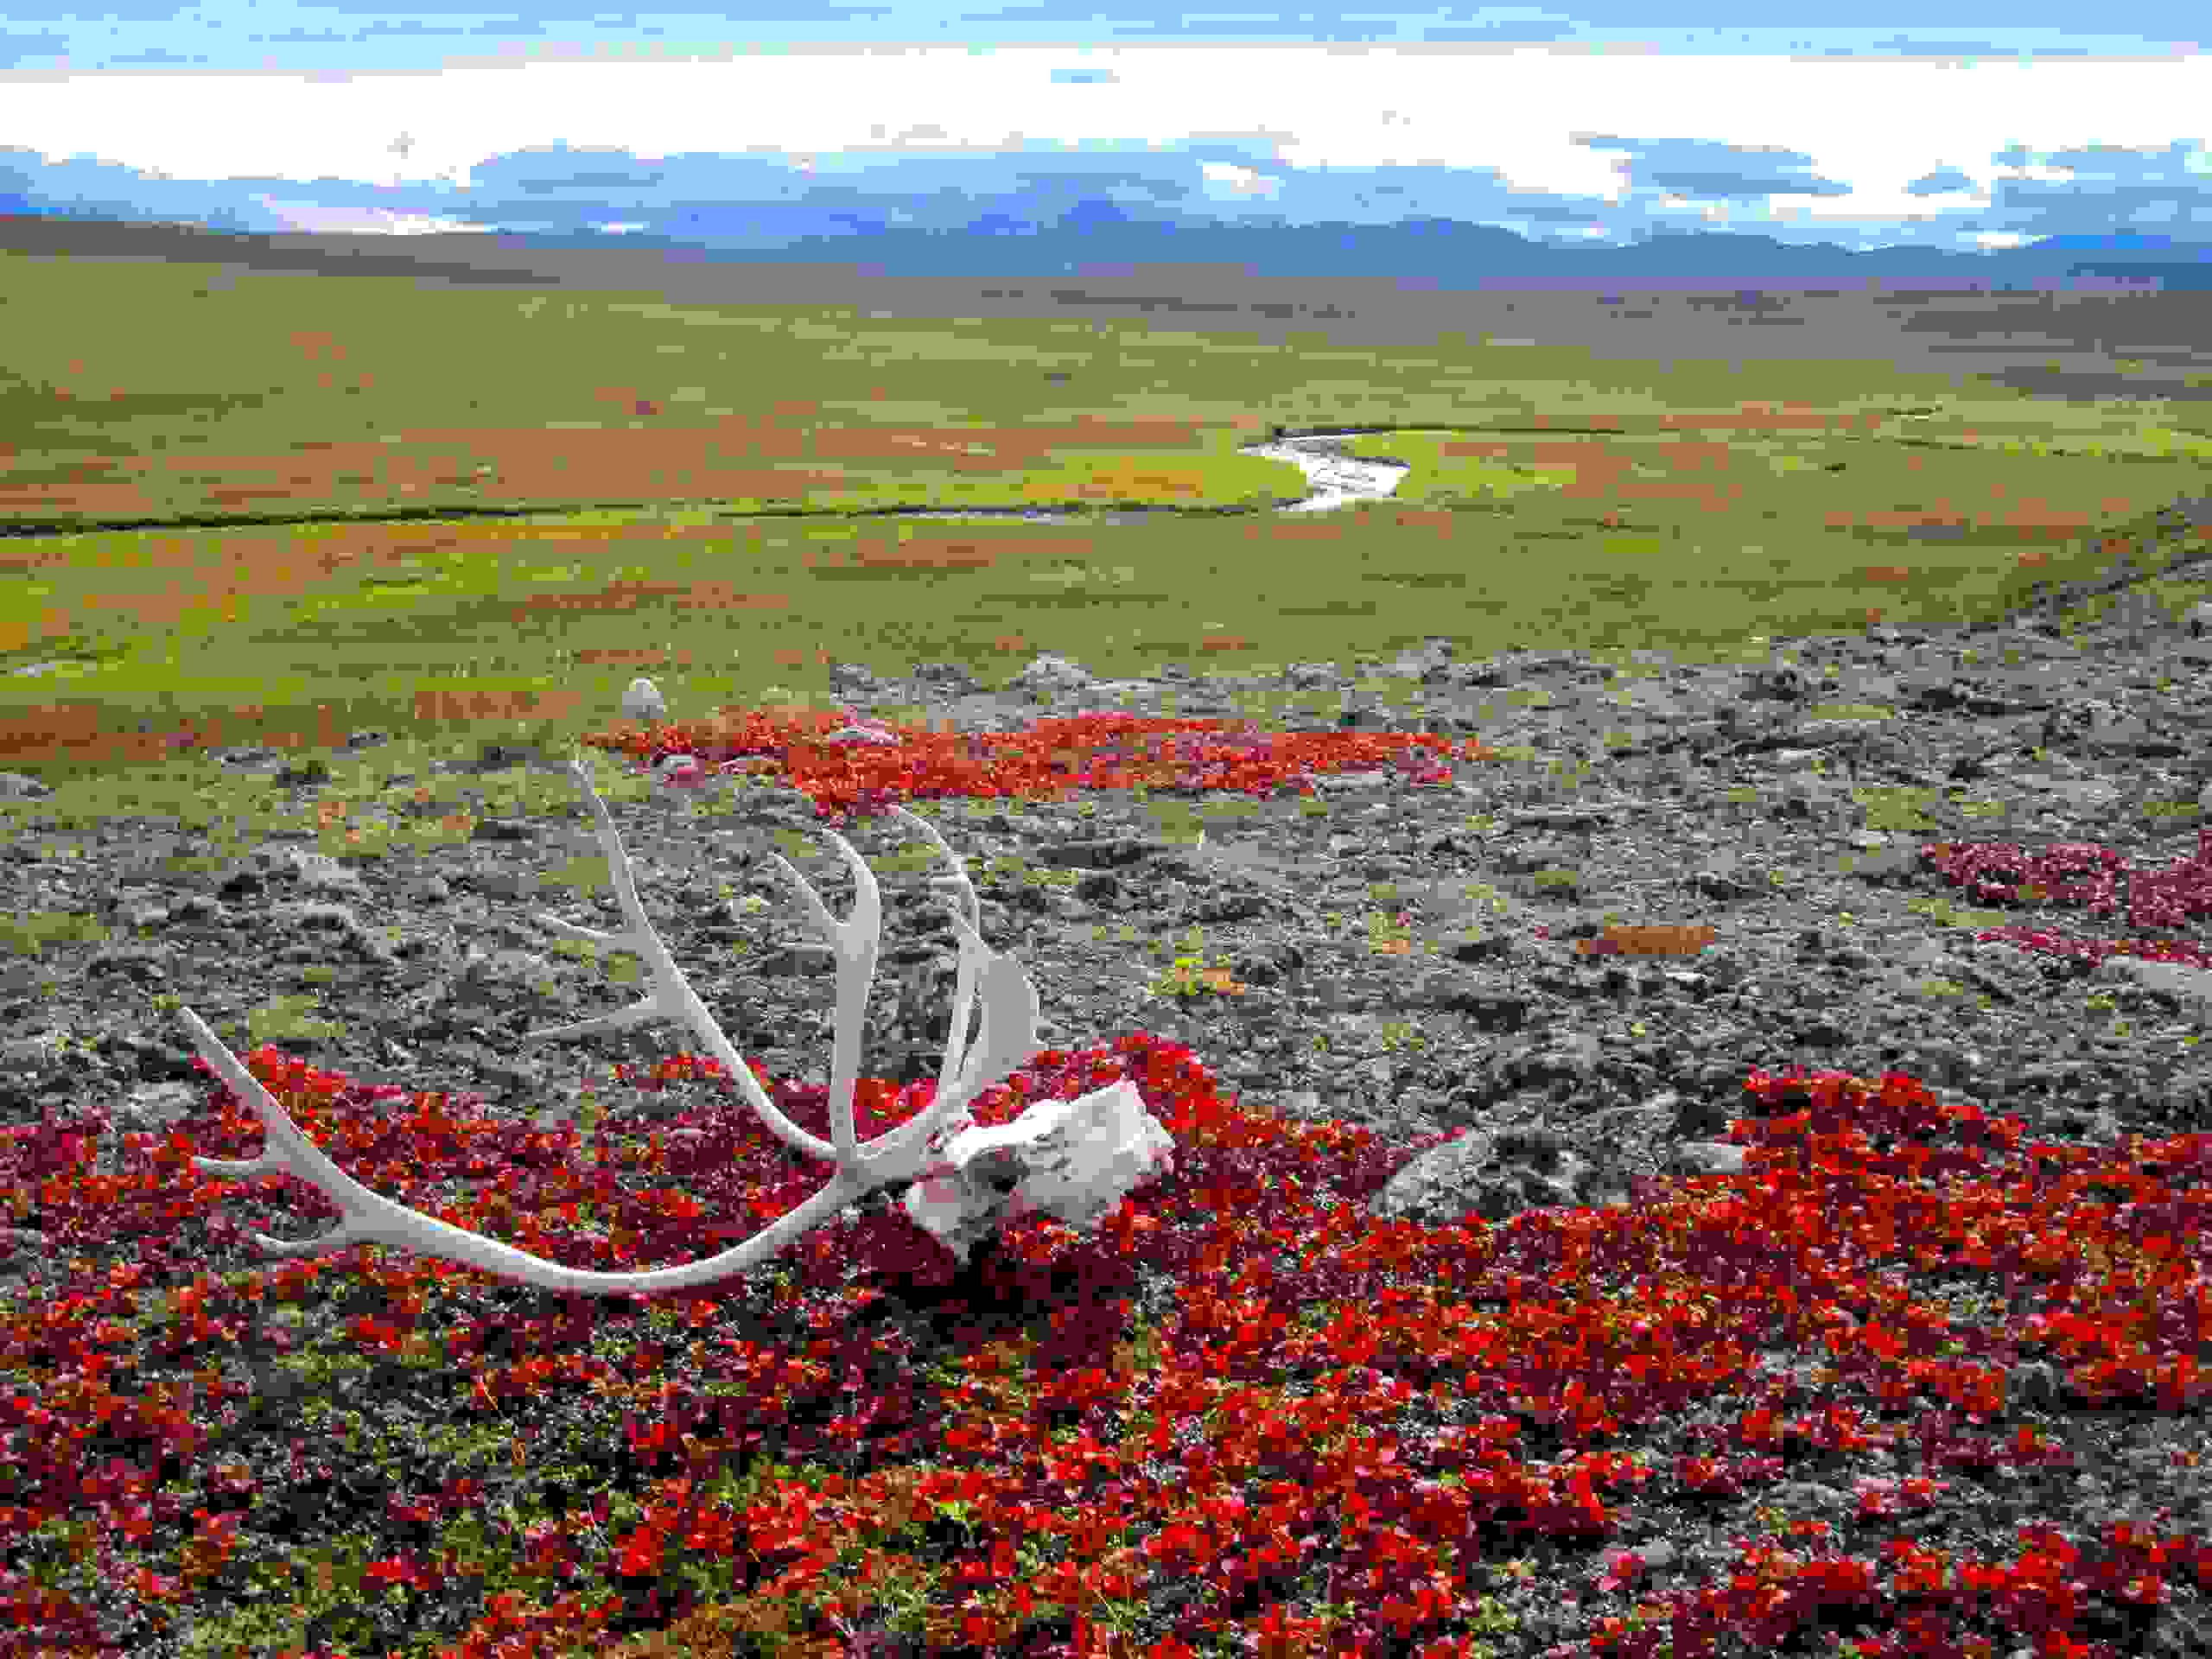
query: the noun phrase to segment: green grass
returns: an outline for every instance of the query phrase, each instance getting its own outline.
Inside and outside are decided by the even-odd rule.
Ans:
[[[209,266],[0,255],[6,314],[69,319],[11,342],[0,414],[0,523],[70,531],[0,538],[0,753],[46,779],[166,762],[163,734],[324,747],[360,725],[432,741],[528,728],[564,741],[604,721],[634,675],[652,676],[677,709],[826,696],[828,664],[957,661],[994,689],[1046,651],[1116,677],[1182,662],[1209,673],[1376,654],[1438,633],[1473,656],[1508,647],[1663,650],[1682,661],[1763,660],[1767,638],[1987,615],[2050,582],[2096,573],[2158,506],[2203,487],[2212,438],[2165,404],[2076,405],[1872,363],[1603,363],[1574,348],[1497,347],[1451,334],[1389,350],[1085,321],[933,320],[759,305],[676,308],[649,295],[424,289],[394,277],[222,273]],[[1296,468],[1236,454],[1269,429],[1387,429],[1355,447],[1413,466],[1393,500],[1323,516],[1258,511],[1304,493]],[[1065,523],[928,521],[867,516],[918,505],[1064,506],[1090,516]],[[36,489],[80,490],[88,468],[152,467],[88,506]],[[1166,509],[1133,524],[1096,516],[1135,505]],[[2203,590],[2175,582],[2158,596],[2177,608]]]

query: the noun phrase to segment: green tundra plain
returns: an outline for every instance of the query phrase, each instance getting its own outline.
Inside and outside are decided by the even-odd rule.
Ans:
[[[1471,656],[1513,645],[1764,661],[1769,638],[1986,616],[2107,564],[2110,550],[2212,474],[2212,402],[2031,396],[1975,375],[1904,374],[1886,362],[1604,361],[1580,349],[1445,334],[1394,349],[1335,343],[1324,327],[1272,334],[1128,320],[927,317],[776,303],[673,304],[652,293],[437,288],[396,276],[245,271],[210,264],[0,253],[10,353],[0,392],[0,763],[51,782],[189,762],[190,751],[248,742],[326,748],[360,726],[435,746],[518,733],[556,744],[607,723],[632,677],[652,676],[677,711],[826,698],[828,665],[957,660],[994,689],[1046,651],[1119,677],[1180,662],[1204,674],[1381,654],[1440,633]],[[1236,453],[1276,431],[1359,431],[1354,452],[1411,466],[1395,496],[1325,515],[1274,512],[1306,491],[1296,467]],[[1063,510],[1059,521],[901,517],[923,508]],[[2205,553],[2202,530],[2152,550],[2164,562]],[[2179,607],[2203,589],[2177,578],[2158,597]]]

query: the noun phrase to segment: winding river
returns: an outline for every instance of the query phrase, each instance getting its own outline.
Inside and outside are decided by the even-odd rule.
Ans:
[[[1410,468],[1402,464],[1356,459],[1345,453],[1346,442],[1362,434],[1340,432],[1292,435],[1240,448],[1238,454],[1293,463],[1305,474],[1311,493],[1300,499],[1281,505],[1277,511],[1293,512],[1326,511],[1392,494]],[[873,516],[972,520],[1017,518],[1032,521],[1085,520],[1114,524],[1137,523],[1175,508],[1119,510],[1096,514],[1052,509],[905,509]]]

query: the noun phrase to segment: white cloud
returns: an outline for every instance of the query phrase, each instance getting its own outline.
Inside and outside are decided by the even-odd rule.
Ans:
[[[0,79],[0,143],[27,146],[51,160],[84,156],[179,179],[470,182],[471,168],[493,156],[556,144],[607,149],[645,161],[687,152],[834,159],[855,149],[887,157],[906,147],[1001,152],[1040,141],[1174,146],[1211,139],[1304,169],[1406,166],[1494,170],[1516,191],[1618,200],[1624,156],[1576,141],[1590,132],[1787,149],[1808,158],[1803,175],[1847,184],[1849,194],[1780,196],[1774,207],[1796,224],[1910,222],[1960,197],[1913,197],[1906,188],[1941,162],[1986,188],[1999,177],[2070,176],[2054,168],[2002,169],[1991,158],[2013,144],[2042,153],[2083,144],[2158,146],[2206,138],[2212,109],[2212,59],[1986,60],[1821,60],[1459,48],[1094,46],[1084,60],[1109,78],[1075,87],[1054,79],[1065,48],[816,48],[702,61],[521,62],[343,79],[168,73]],[[1216,202],[1264,201],[1281,187],[1262,172],[1217,163],[1204,182]]]
[[[1280,194],[1281,181],[1246,168],[1224,163],[1207,162],[1200,164],[1201,175],[1217,198],[1229,200],[1262,200]]]
[[[369,233],[409,235],[475,231],[487,228],[454,219],[392,213],[373,208],[334,207],[318,203],[292,201],[260,194],[252,199],[295,231],[316,233]]]

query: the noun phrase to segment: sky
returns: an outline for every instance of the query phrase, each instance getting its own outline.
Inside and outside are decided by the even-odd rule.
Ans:
[[[1172,224],[1382,224],[1420,214],[1486,226],[1565,245],[1623,245],[1665,231],[1722,231],[1861,249],[1910,245],[1962,251],[2013,247],[2044,236],[2138,232],[2212,246],[2212,11],[2197,0],[2095,10],[2045,0],[1816,4],[1774,28],[1769,4],[1708,3],[1693,23],[1662,20],[1635,0],[1397,13],[1318,10],[1293,19],[1234,0],[1190,15],[1122,0],[964,12],[894,3],[789,16],[767,4],[615,16],[584,5],[373,11],[349,3],[113,1],[95,18],[74,0],[10,0],[0,36],[0,212],[175,219],[243,231],[617,230],[776,243],[855,220],[957,232],[986,213],[1046,224],[1086,202]],[[2084,20],[2107,17],[2132,33],[2099,34]]]

